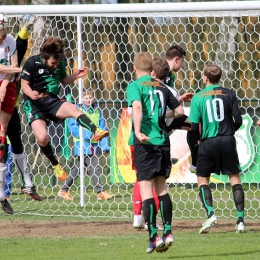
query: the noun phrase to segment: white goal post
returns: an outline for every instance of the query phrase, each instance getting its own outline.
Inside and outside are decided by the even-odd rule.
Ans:
[[[96,194],[81,158],[80,177],[74,183],[70,191],[75,200],[70,202],[64,201],[56,196],[62,184],[53,176],[51,164],[41,154],[38,159],[32,177],[39,193],[44,199],[42,203],[30,200],[19,192],[21,185],[20,177],[13,168],[12,198],[14,209],[17,214],[27,214],[61,216],[132,218],[132,194],[135,175],[131,168],[127,140],[129,129],[129,119],[126,112],[125,88],[134,79],[133,66],[133,56],[140,51],[150,52],[154,57],[164,55],[166,50],[174,43],[180,44],[187,52],[183,67],[176,75],[176,88],[180,94],[197,91],[202,88],[201,72],[205,64],[218,64],[223,70],[221,84],[236,91],[243,116],[243,126],[236,134],[239,156],[243,171],[241,175],[245,189],[246,203],[245,217],[254,219],[260,217],[259,189],[260,177],[258,171],[260,160],[260,131],[255,123],[260,116],[259,99],[260,44],[259,40],[260,26],[260,1],[219,1],[215,2],[162,3],[138,4],[61,5],[3,5],[0,10],[10,18],[9,33],[15,36],[19,30],[17,18],[24,14],[36,14],[37,20],[30,32],[29,44],[26,58],[38,53],[43,39],[47,36],[56,36],[65,39],[68,64],[68,73],[72,73],[75,69],[84,65],[90,68],[89,77],[70,85],[72,102],[82,104],[82,88],[92,88],[95,92],[95,97],[103,113],[110,131],[110,154],[100,154],[100,166],[101,182],[108,191],[115,194],[115,198],[106,202],[97,200]],[[186,142],[185,131],[176,131],[171,135],[172,149],[172,157],[179,159],[172,169],[172,173],[168,182],[170,194],[173,200],[174,218],[197,218],[204,217],[204,211],[199,201],[195,175],[189,172],[190,155]],[[219,217],[235,217],[235,210],[229,185],[226,178],[213,175],[211,183],[215,200],[215,207]],[[26,153],[32,166],[38,147],[30,128],[27,124],[21,104],[19,109],[22,122],[22,137]],[[65,160],[63,156],[59,156],[62,165],[68,174],[74,163],[72,136],[66,136],[68,142],[69,160]],[[58,151],[62,144],[63,135],[55,134],[54,148]],[[185,110],[189,113],[189,104],[185,103]],[[83,156],[83,142],[80,149]]]

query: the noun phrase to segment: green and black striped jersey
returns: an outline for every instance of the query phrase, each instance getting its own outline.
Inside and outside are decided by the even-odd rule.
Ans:
[[[221,87],[217,85],[210,85],[203,90],[195,94],[192,99],[189,120],[193,123],[202,123],[201,130],[201,140],[208,138],[216,137],[218,135],[233,135],[235,132],[234,117],[241,116],[241,112],[238,106],[237,98],[235,94],[232,90]]]
[[[139,78],[135,81],[129,84],[126,90],[128,105],[130,107],[132,107],[132,102],[136,101],[140,101],[142,104],[142,111],[143,115],[141,127],[141,132],[150,137],[150,140],[145,144],[160,145],[164,145],[169,143],[169,138],[165,120],[166,107],[169,106],[173,110],[180,105],[179,101],[175,98],[169,90],[167,86],[160,82],[153,79],[152,80],[150,75],[146,75]],[[134,144],[140,143],[138,139],[134,137]]]

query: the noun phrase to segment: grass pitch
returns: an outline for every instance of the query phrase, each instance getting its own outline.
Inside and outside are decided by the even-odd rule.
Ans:
[[[0,247],[1,253],[1,259],[29,260],[33,259],[42,260],[79,260],[84,259],[99,260],[103,259],[112,260],[163,259],[204,260],[242,260],[247,259],[254,260],[258,260],[260,251],[259,238],[258,232],[249,231],[243,234],[237,234],[234,231],[230,232],[216,232],[205,235],[200,235],[196,232],[175,232],[175,241],[172,247],[165,253],[160,254],[155,252],[149,256],[145,251],[148,244],[147,239],[148,239],[147,232],[138,232],[136,234],[114,235],[109,236],[95,235],[77,238],[69,237],[43,238],[13,238],[1,239]]]

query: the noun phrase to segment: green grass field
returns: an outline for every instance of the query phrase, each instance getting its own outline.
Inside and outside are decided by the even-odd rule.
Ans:
[[[258,260],[260,254],[259,233],[250,231],[243,234],[237,234],[233,231],[222,233],[215,232],[207,235],[200,235],[196,232],[175,232],[175,242],[171,248],[165,253],[160,254],[156,252],[150,255],[146,254],[145,251],[147,244],[147,232],[137,232],[136,235],[130,235],[96,236],[96,235],[85,237],[75,238],[71,237],[53,238],[15,238],[1,239],[0,247],[1,253],[1,259],[29,260],[33,259],[42,260],[60,260],[64,259],[69,260],[84,260],[89,259],[93,260],[98,259],[114,260],[161,259],[180,259],[217,260],[221,259],[230,260],[242,260],[247,259],[254,260]]]
[[[49,260],[75,260],[88,259],[93,260],[97,259],[112,260],[180,259],[201,260],[216,260],[220,259],[229,260],[260,259],[260,250],[259,235],[260,227],[259,222],[260,211],[259,202],[260,192],[257,186],[243,185],[246,193],[245,212],[246,222],[254,221],[254,229],[247,225],[247,234],[236,234],[234,228],[236,214],[229,186],[213,189],[217,216],[222,216],[221,220],[228,222],[228,226],[222,225],[223,229],[215,227],[209,235],[198,235],[199,227],[192,227],[193,221],[203,222],[205,218],[205,213],[197,196],[198,191],[196,187],[170,186],[168,191],[172,194],[174,211],[173,220],[173,226],[179,221],[190,223],[185,226],[185,230],[177,229],[173,231],[175,238],[175,244],[164,254],[155,253],[149,255],[145,252],[148,242],[148,232],[132,232],[132,186],[123,184],[111,186],[116,199],[108,201],[97,201],[96,196],[90,188],[86,190],[86,206],[81,208],[79,194],[75,188],[71,188],[71,193],[74,197],[73,203],[57,198],[59,187],[51,187],[51,183],[44,188],[40,185],[38,191],[43,197],[43,202],[35,202],[27,196],[13,192],[11,203],[15,212],[15,216],[6,216],[0,211],[0,221],[2,233],[6,223],[15,225],[19,222],[26,222],[28,227],[33,222],[51,221],[54,226],[56,222],[64,221],[64,226],[71,221],[81,222],[100,221],[104,222],[102,228],[106,229],[106,222],[129,221],[129,229],[123,230],[107,234],[93,232],[78,237],[65,234],[61,236],[37,236],[37,228],[30,230],[26,227],[23,233],[18,233],[14,236],[1,235],[0,252],[0,259],[7,260]],[[34,238],[24,235],[27,231],[34,232]],[[6,235],[9,230],[4,230]]]
[[[109,260],[166,259],[216,260],[220,259],[229,260],[259,259],[260,252],[259,235],[260,228],[257,223],[259,219],[254,220],[250,217],[248,221],[254,221],[254,228],[247,227],[247,233],[241,234],[236,234],[233,225],[235,222],[235,218],[231,217],[222,219],[229,223],[225,230],[217,227],[212,228],[212,232],[207,235],[198,235],[199,227],[192,228],[192,224],[195,219],[179,218],[173,221],[174,226],[179,220],[190,224],[184,224],[185,230],[173,230],[175,238],[175,243],[166,253],[160,254],[156,252],[150,255],[146,254],[145,250],[148,244],[148,235],[146,231],[128,233],[128,229],[120,233],[114,232],[108,235],[101,232],[84,235],[80,237],[75,237],[68,235],[44,237],[37,237],[37,228],[29,231],[34,233],[34,237],[27,237],[26,235],[18,233],[14,237],[2,236],[0,245],[1,259],[12,260],[49,260],[56,260],[104,259]],[[126,206],[131,203],[129,194],[118,198],[113,202],[102,202],[94,206],[87,204],[85,208],[51,197],[47,203],[38,203],[28,199],[20,201],[14,196],[14,202],[11,203],[18,214],[11,216],[2,216],[0,221],[4,229],[6,223],[16,225],[16,221],[26,222],[28,227],[33,222],[51,221],[54,225],[58,221],[64,221],[64,226],[71,222],[89,222],[94,220],[104,222],[103,227],[105,230],[107,221],[117,222],[123,220],[114,216],[119,216],[118,203],[124,199],[126,203],[121,206],[121,210],[126,210]],[[40,213],[63,212],[65,215],[44,217],[41,215],[36,215],[38,210]],[[105,217],[100,218],[87,216],[88,211],[98,214],[99,211],[106,212]],[[72,210],[78,213],[82,213],[83,217],[68,216]],[[26,210],[19,212],[22,207],[32,208],[29,216]],[[228,215],[228,210],[224,206],[223,212],[217,211],[217,215],[223,213]],[[129,222],[129,229],[132,230],[132,220],[130,217],[125,219]],[[227,203],[227,208],[232,207],[231,203]],[[204,214],[203,210],[200,210],[200,215]],[[90,199],[94,204],[95,198]],[[75,204],[80,204],[78,199]],[[28,228],[23,231],[28,233]],[[204,219],[198,221],[202,223]]]

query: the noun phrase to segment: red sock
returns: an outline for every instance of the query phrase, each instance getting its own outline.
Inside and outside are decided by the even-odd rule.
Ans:
[[[159,203],[159,199],[155,190],[155,188],[153,188],[153,196],[155,201],[156,209],[157,214],[158,213],[160,205]]]
[[[2,136],[0,136],[0,146],[1,144],[0,153],[0,159],[2,159],[6,146],[6,138]]]
[[[133,206],[134,211],[134,215],[141,215],[142,207],[142,200],[140,191],[140,187],[138,182],[137,179],[134,185],[133,198],[134,205]]]

